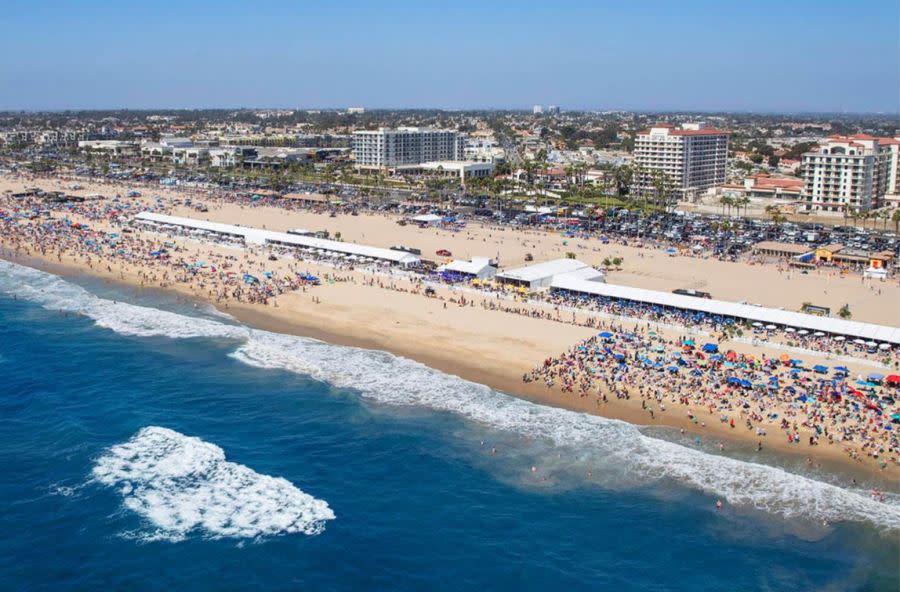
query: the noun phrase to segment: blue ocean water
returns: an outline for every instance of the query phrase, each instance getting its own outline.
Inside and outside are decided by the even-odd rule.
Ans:
[[[873,502],[863,492],[773,467],[714,455],[650,436],[626,424],[533,405],[392,356],[247,329],[211,311],[152,292],[134,293],[94,282],[74,282],[0,261],[0,530],[0,590],[100,589],[167,590],[296,589],[491,590],[897,590],[900,506]],[[725,499],[725,509],[716,511],[714,500]]]

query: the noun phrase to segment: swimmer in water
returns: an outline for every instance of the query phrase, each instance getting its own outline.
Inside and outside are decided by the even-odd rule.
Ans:
[[[716,508],[717,510],[721,510],[723,506],[723,504],[721,500],[717,500],[716,503]]]

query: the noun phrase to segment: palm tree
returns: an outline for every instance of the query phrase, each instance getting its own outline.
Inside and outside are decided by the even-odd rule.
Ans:
[[[725,209],[727,205],[729,214],[730,215],[731,208],[734,203],[734,198],[727,196],[722,196],[719,200],[719,202],[722,206],[722,215],[725,216]],[[774,206],[770,206],[766,208],[767,213],[769,212],[769,208],[775,207]]]
[[[771,205],[766,207],[765,211],[771,218],[776,227],[776,230],[778,230],[781,224],[787,220],[786,216],[781,213],[778,207],[779,206]]]
[[[895,233],[900,233],[900,209],[896,209],[891,216],[891,220],[894,222],[895,228]]]
[[[654,189],[657,205],[661,205],[665,211],[668,211],[669,205],[669,200],[672,190],[672,184],[668,174],[661,170],[654,170],[652,176],[652,182]]]
[[[637,194],[633,196],[631,192],[628,194],[633,198],[637,197],[643,200],[645,193],[645,185],[646,181],[645,176],[645,172],[642,166],[636,163],[632,168],[632,186],[637,188]]]
[[[622,197],[629,192],[634,176],[634,169],[628,165],[615,166],[613,170],[613,176],[616,187],[617,195]]]

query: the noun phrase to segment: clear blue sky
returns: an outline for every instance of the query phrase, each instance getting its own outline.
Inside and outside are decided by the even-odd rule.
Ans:
[[[456,0],[451,2],[322,0],[213,2],[156,0],[132,2],[5,0],[0,16],[0,109],[365,106],[369,107],[526,108],[533,104],[557,104],[565,108],[611,109],[898,112],[900,90],[900,17],[897,0],[741,0],[696,1],[604,0]]]

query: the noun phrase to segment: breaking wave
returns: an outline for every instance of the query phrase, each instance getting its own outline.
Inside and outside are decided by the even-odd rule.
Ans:
[[[152,426],[143,428],[127,442],[112,447],[96,461],[92,474],[97,482],[118,489],[124,499],[124,505],[153,524],[155,531],[140,534],[142,539],[180,541],[193,532],[212,538],[253,538],[295,533],[315,535],[323,531],[325,521],[334,519],[335,515],[326,502],[308,495],[284,479],[260,474],[245,466],[227,461],[221,448],[198,438],[186,436],[170,429]]]
[[[231,325],[211,319],[191,317],[172,312],[97,297],[81,287],[54,275],[35,269],[0,260],[0,292],[37,303],[47,309],[79,314],[93,319],[98,326],[110,329],[119,334],[144,337],[161,336],[176,338],[206,337],[211,338],[244,339],[248,337],[248,329],[238,325]]]
[[[711,454],[646,435],[634,426],[623,422],[527,402],[388,353],[328,344],[315,340],[267,332],[153,309],[103,300],[59,278],[15,265],[14,272],[0,266],[0,289],[34,300],[46,307],[79,312],[93,318],[97,324],[127,335],[163,335],[174,338],[201,337],[237,339],[241,344],[229,356],[251,366],[295,372],[338,386],[353,389],[367,398],[386,405],[413,406],[452,413],[490,429],[548,442],[555,446],[575,448],[580,458],[601,470],[611,485],[638,486],[670,480],[720,498],[733,505],[748,507],[789,518],[834,522],[844,521],[867,522],[884,529],[900,530],[900,502],[891,497],[885,505],[870,498],[865,492],[847,489],[766,465]],[[9,276],[21,284],[10,288]]]

